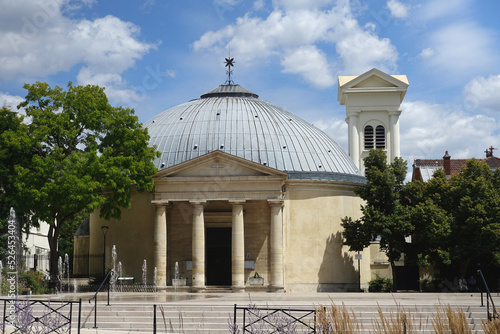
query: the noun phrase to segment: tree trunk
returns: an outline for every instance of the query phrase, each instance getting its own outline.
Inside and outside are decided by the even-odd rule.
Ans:
[[[58,262],[59,258],[58,247],[58,239],[59,229],[56,225],[56,223],[50,225],[48,235],[48,240],[50,252],[49,262],[50,284],[49,282],[51,288],[55,288],[59,280],[59,269]]]
[[[397,277],[395,269],[395,263],[394,261],[390,261],[391,270],[392,274],[393,284],[393,292],[396,292],[397,290]]]

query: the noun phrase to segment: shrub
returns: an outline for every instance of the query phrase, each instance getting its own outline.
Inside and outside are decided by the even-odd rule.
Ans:
[[[20,289],[30,289],[33,294],[42,294],[48,292],[48,282],[45,278],[44,273],[37,271],[31,270],[29,271],[23,272],[19,274],[19,283]]]
[[[375,279],[369,281],[369,292],[391,292],[393,287],[393,283],[392,279],[388,278],[380,277],[378,274]]]
[[[430,279],[424,279],[420,280],[420,288],[422,292],[435,292],[440,291],[440,287],[441,281],[437,278],[433,278],[432,280]]]

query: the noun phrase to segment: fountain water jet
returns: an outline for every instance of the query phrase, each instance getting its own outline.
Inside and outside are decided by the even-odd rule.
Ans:
[[[73,292],[76,293],[77,293],[77,283],[76,279],[73,279]]]
[[[179,266],[177,260],[175,263],[175,267],[174,278],[173,283],[175,292],[177,292],[179,283]]]
[[[153,283],[154,287],[154,292],[156,292],[157,288],[157,267],[155,267],[154,270],[154,279]]]
[[[110,278],[111,291],[116,291],[116,284],[117,280],[116,269],[116,262],[117,258],[116,245],[113,245],[112,248],[112,268],[113,272]]]
[[[146,259],[144,259],[142,269],[142,283],[144,287],[146,286],[147,282],[147,263]]]
[[[59,289],[58,292],[61,293],[62,293],[62,287],[63,263],[62,258],[63,257],[59,256],[58,261],[58,273],[57,277],[59,285]]]
[[[62,277],[64,278],[65,277],[67,278],[67,282],[68,293],[70,292],[70,288],[69,277],[70,273],[69,268],[69,258],[68,254],[65,254],[64,257],[64,270],[65,276],[63,275]]]
[[[122,265],[121,261],[118,262],[117,274],[116,276],[117,278],[122,277],[123,268]],[[120,292],[122,291],[121,287],[121,283],[120,286]]]

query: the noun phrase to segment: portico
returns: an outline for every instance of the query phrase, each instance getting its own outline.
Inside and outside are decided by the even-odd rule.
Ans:
[[[155,207],[155,254],[154,263],[157,268],[157,280],[160,290],[169,285],[173,275],[172,270],[177,262],[184,265],[181,269],[183,275],[191,279],[191,288],[193,292],[202,291],[209,285],[230,285],[234,292],[245,291],[246,279],[254,270],[265,278],[265,285],[271,291],[282,291],[284,286],[283,269],[283,238],[284,234],[283,217],[283,186],[287,175],[271,168],[243,161],[219,151],[216,151],[196,159],[186,166],[177,166],[167,169],[156,176],[155,198],[152,202]],[[168,248],[176,249],[169,253]],[[192,242],[188,246],[188,238]],[[215,275],[212,270],[218,271]]]

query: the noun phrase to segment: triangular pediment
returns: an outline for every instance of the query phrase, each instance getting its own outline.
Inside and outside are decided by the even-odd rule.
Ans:
[[[206,177],[244,177],[267,176],[273,176],[286,177],[287,174],[276,169],[261,165],[251,161],[237,157],[221,151],[214,151],[209,153],[163,170],[156,174],[153,178],[162,178],[191,177],[195,178]]]
[[[374,75],[372,75],[364,80],[352,86],[351,88],[356,88],[377,87],[397,87],[397,85],[392,82],[390,82],[378,76]]]
[[[401,93],[401,102],[409,85],[406,75],[389,75],[375,68],[374,68],[358,76],[339,76],[338,81],[338,99],[341,104],[345,104],[346,94],[364,92],[385,92],[396,91]]]

